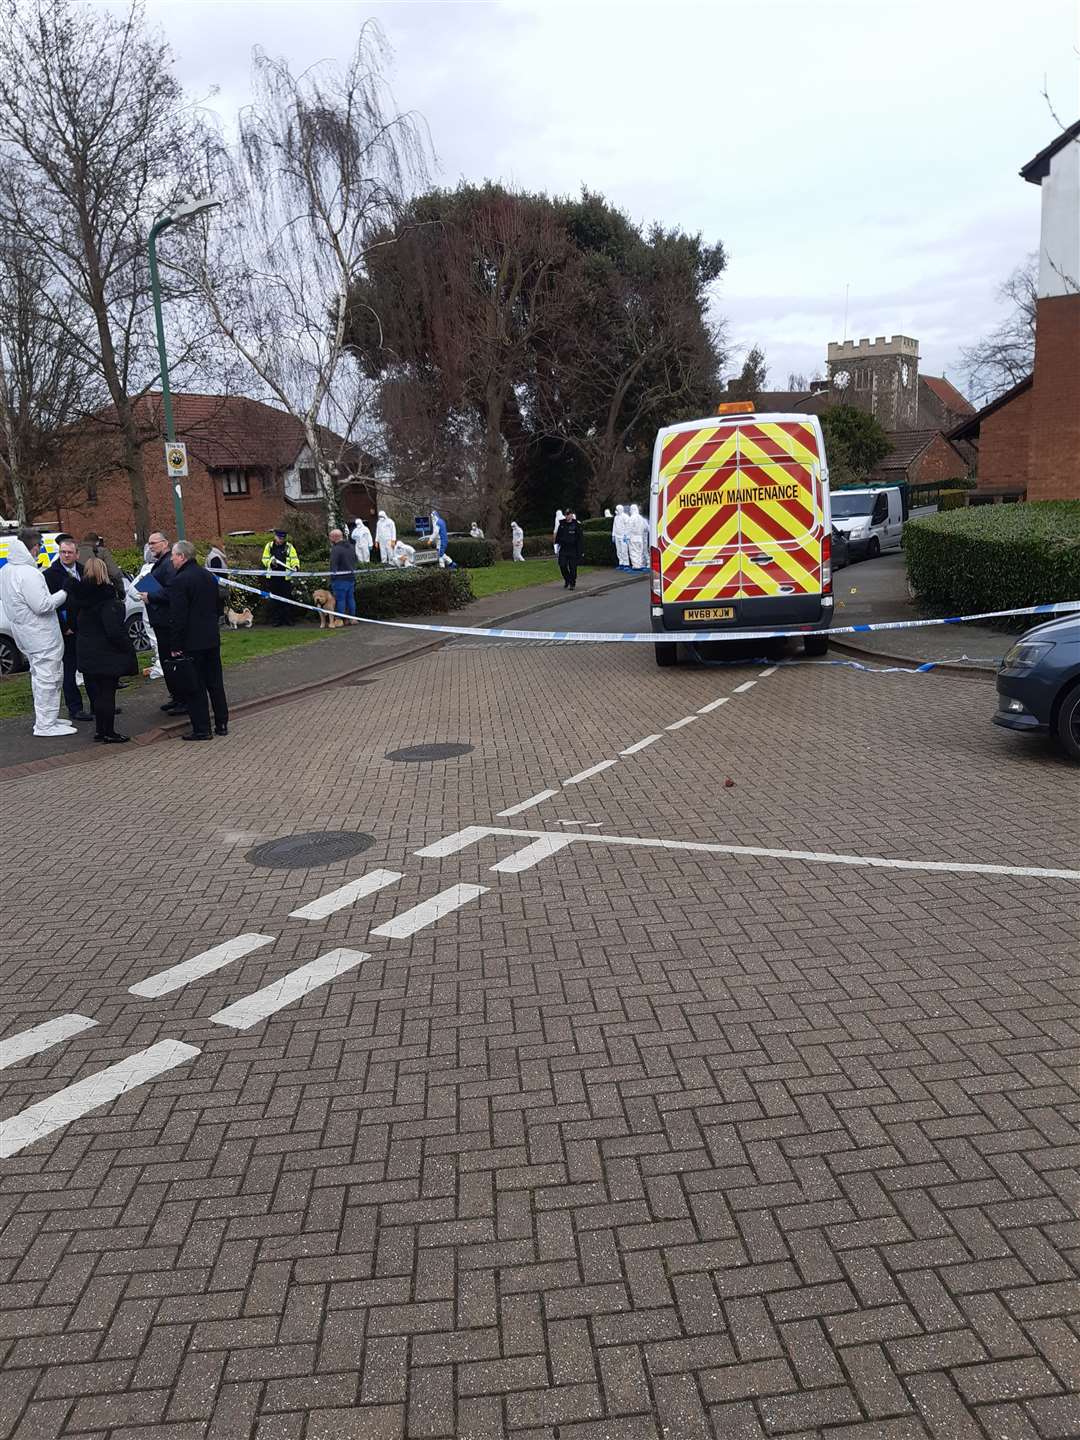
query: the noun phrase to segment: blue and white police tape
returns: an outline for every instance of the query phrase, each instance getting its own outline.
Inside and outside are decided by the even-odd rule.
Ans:
[[[401,621],[349,615],[273,594],[269,591],[231,581],[226,576],[215,576],[221,584],[273,601],[352,623],[478,638],[510,639],[527,641],[558,640],[586,643],[612,643],[703,642],[769,640],[784,638],[802,638],[815,633],[832,636],[911,629],[976,622],[990,619],[1080,611],[1080,600],[1060,602],[952,617],[838,626],[817,632],[805,628],[737,631],[622,632],[535,631],[504,628],[484,628]]]
[[[356,576],[357,570],[325,571],[268,571],[264,568],[252,569],[233,568],[223,572],[218,572],[216,578],[229,575],[237,575],[291,580],[301,578],[320,578]]]

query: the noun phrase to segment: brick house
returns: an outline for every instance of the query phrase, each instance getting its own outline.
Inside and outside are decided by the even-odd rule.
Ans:
[[[1036,308],[1034,368],[1031,374],[955,428],[950,435],[951,440],[978,443],[977,488],[970,497],[972,503],[1016,499],[1080,499],[1080,120],[1060,134],[1019,172],[1022,178],[1041,187],[1040,259]]]
[[[969,460],[962,451],[937,429],[892,431],[888,437],[894,449],[875,466],[868,479],[877,483],[895,483],[924,484],[965,478],[970,470]]]
[[[172,397],[176,437],[187,444],[189,477],[182,482],[185,526],[189,539],[217,539],[239,531],[264,531],[295,516],[305,515],[321,527],[325,522],[325,508],[301,424],[288,413],[247,397],[182,393]],[[109,471],[78,496],[64,495],[55,506],[47,507],[37,518],[43,523],[81,535],[94,529],[116,547],[135,543],[135,523],[127,474],[118,469]],[[164,428],[160,394],[150,393],[137,403],[136,414],[146,439],[142,447],[143,467],[152,524],[171,535],[175,527],[172,488],[165,471]],[[342,490],[342,511],[347,518],[362,517],[372,523],[376,515],[374,482],[347,484]],[[336,451],[342,442],[334,437]]]

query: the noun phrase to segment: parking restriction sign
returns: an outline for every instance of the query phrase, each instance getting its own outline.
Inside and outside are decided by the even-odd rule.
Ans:
[[[183,442],[168,442],[165,447],[165,454],[167,473],[170,479],[181,479],[188,477],[188,468],[186,446]]]

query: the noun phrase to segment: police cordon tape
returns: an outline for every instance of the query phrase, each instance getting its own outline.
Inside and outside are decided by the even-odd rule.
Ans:
[[[218,583],[272,601],[351,623],[480,638],[510,639],[527,641],[558,640],[582,643],[655,643],[773,640],[781,638],[802,638],[816,634],[833,636],[922,628],[976,622],[989,619],[1080,611],[1080,600],[1060,602],[952,617],[838,626],[822,631],[803,629],[739,631],[619,632],[536,631],[501,628],[484,628],[413,622],[350,615],[276,595],[269,591],[232,581],[226,576],[214,576]]]

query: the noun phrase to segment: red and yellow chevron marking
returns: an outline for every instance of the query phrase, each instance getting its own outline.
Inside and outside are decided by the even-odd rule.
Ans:
[[[823,519],[819,452],[814,427],[794,422],[763,421],[703,427],[678,433],[665,441],[660,462],[661,501],[659,511],[664,601],[684,603],[785,593],[817,593],[821,590]]]

